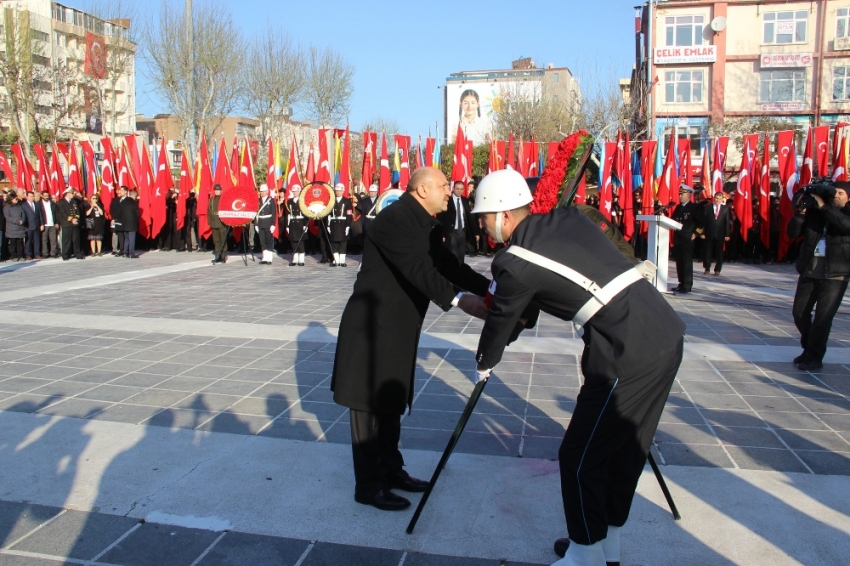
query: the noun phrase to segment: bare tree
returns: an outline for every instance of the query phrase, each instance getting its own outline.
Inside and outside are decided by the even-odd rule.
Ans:
[[[574,108],[570,108],[570,101],[557,99],[547,93],[545,85],[522,83],[503,87],[500,91],[499,97],[494,101],[493,134],[497,139],[507,139],[511,133],[528,140],[533,137],[540,141],[558,140],[564,137],[563,132],[569,132],[576,119]]]
[[[389,138],[388,141],[392,141],[391,136],[402,131],[397,119],[380,116],[375,116],[365,122],[361,128],[361,131],[377,132],[378,134],[385,132]]]
[[[142,33],[144,50],[151,81],[166,95],[169,108],[180,118],[184,141],[188,139],[196,140],[201,129],[205,130],[208,136],[219,127],[222,121],[236,105],[242,87],[243,39],[230,14],[221,0],[207,0],[194,4],[189,23],[184,10],[175,8],[170,0],[163,0],[158,19],[147,24]],[[187,34],[187,25],[191,25],[191,34]],[[195,147],[189,147],[193,154]]]
[[[348,116],[353,89],[354,66],[345,60],[342,55],[328,47],[324,48],[310,46],[306,56],[306,90],[304,104],[306,112],[321,125],[331,125],[335,123],[340,123]]]
[[[292,107],[302,99],[305,86],[304,62],[305,58],[303,51],[296,45],[288,34],[269,25],[263,33],[255,38],[250,44],[248,55],[249,65],[245,65],[242,100],[246,109],[261,122],[261,136],[264,141],[270,135],[276,138],[282,137],[286,131],[285,125],[292,113]]]

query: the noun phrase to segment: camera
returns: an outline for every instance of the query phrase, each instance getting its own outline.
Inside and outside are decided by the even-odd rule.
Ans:
[[[814,180],[809,184],[802,187],[794,196],[794,207],[800,210],[805,210],[811,208],[818,208],[817,202],[814,198],[815,194],[827,205],[832,203],[835,197],[836,191],[836,187],[833,180],[828,177],[824,177]]]

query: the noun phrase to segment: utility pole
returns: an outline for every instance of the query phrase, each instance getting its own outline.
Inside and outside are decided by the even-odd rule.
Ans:
[[[187,83],[187,127],[188,125],[187,139],[190,155],[194,155],[196,148],[196,133],[195,114],[194,91],[194,50],[193,27],[193,15],[192,0],[185,0],[186,43],[188,51],[189,64],[188,69],[189,75]]]

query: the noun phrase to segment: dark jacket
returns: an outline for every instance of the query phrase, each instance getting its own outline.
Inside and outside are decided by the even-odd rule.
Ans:
[[[841,209],[826,204],[822,209],[809,208],[805,214],[798,212],[790,219],[787,228],[787,235],[791,238],[803,237],[799,255],[796,262],[796,268],[799,274],[804,273],[814,253],[817,244],[826,230],[826,278],[850,275],[850,203]]]
[[[730,236],[732,223],[729,205],[720,205],[719,215],[715,218],[714,211],[714,203],[703,207],[703,221],[702,223],[704,230],[703,234],[707,240],[723,240]]]
[[[40,202],[36,202],[22,201],[21,204],[22,209],[27,218],[27,229],[30,231],[38,230],[44,223],[44,211]]]
[[[268,197],[264,205],[262,197],[259,199],[257,217],[256,215],[255,224],[260,228],[268,228],[277,226],[277,207],[274,199]]]
[[[110,203],[110,216],[114,224],[114,231],[117,232],[123,231],[122,221],[121,216],[121,209],[120,198],[116,196]]]
[[[121,230],[128,232],[135,232],[138,230],[140,214],[138,200],[128,197],[121,201],[119,208],[119,213],[121,220]]]
[[[56,203],[51,200],[43,199],[38,203],[41,209],[42,221],[44,225],[47,225],[47,215],[45,211],[47,206],[49,207],[52,215],[53,224],[48,225],[50,226],[54,226],[59,223],[58,216],[58,211]]]
[[[648,281],[641,279],[620,293],[585,324],[582,339],[585,344],[581,365],[584,375],[603,375],[614,378],[643,373],[664,354],[676,351],[686,326],[665,299]],[[529,310],[538,309],[563,320],[571,320],[592,295],[574,283],[550,271],[504,251],[499,251],[491,266],[495,283],[492,304],[481,335],[476,359],[483,367],[494,368],[499,362],[505,347],[512,339],[519,319],[529,317]],[[511,237],[511,245],[517,245],[572,268],[601,286],[633,267],[601,230],[577,209],[568,207],[543,215],[531,215],[522,220]]]
[[[671,219],[675,221],[684,224],[682,228],[674,232],[674,243],[678,245],[685,244],[692,241],[692,236],[696,233],[701,235],[702,231],[703,214],[700,206],[693,202],[689,202],[684,204],[679,204],[672,210]]]
[[[70,202],[66,198],[62,198],[57,202],[58,222],[61,228],[73,228],[79,225],[82,217],[79,210],[77,203],[73,198]],[[75,217],[77,220],[77,224],[72,223]]]
[[[489,281],[466,265],[459,263],[452,254],[442,252],[442,232],[437,222],[411,194],[405,192],[398,201],[378,214],[366,236],[361,267],[341,319],[331,386],[335,402],[353,409],[384,414],[401,414],[412,402],[417,350],[422,324],[431,301],[445,311],[449,310],[458,290],[454,285],[481,296],[486,293]]]
[[[3,198],[1,193],[0,195],[0,231],[5,233],[6,225],[6,221],[5,216],[3,212],[5,206],[5,202]]]
[[[591,206],[577,203],[571,204],[597,225],[605,235],[621,252],[632,264],[637,264],[639,260],[635,256],[633,247],[623,238],[622,234],[615,224],[607,219],[599,210]]]
[[[455,204],[455,195],[451,194],[446,211],[438,214],[437,217],[442,227],[443,233],[443,237],[449,237],[455,230],[455,226],[457,218],[457,210]],[[467,199],[461,196],[463,225],[464,231],[469,232],[471,228],[470,206]]]
[[[220,196],[215,196],[209,199],[207,214],[207,220],[211,229],[222,229],[226,228],[219,216],[219,206]]]
[[[6,223],[6,226],[4,231],[7,238],[25,238],[27,229],[27,221],[26,216],[19,202],[13,205],[5,204],[3,211]]]
[[[348,230],[351,226],[353,210],[350,198],[342,197],[339,202],[335,202],[334,207],[327,219],[330,239],[331,242],[341,242],[349,240]]]

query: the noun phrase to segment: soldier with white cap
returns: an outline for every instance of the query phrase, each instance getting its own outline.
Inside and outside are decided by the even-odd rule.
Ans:
[[[277,212],[275,204],[273,200],[269,195],[269,188],[266,184],[262,184],[260,188],[260,197],[257,214],[255,218],[255,228],[258,234],[262,253],[261,265],[271,265],[275,255],[274,244],[274,234],[276,230],[277,222]]]
[[[508,343],[525,327],[533,326],[541,310],[560,319],[573,322],[584,343],[581,366],[584,382],[559,452],[561,488],[569,540],[559,539],[560,546],[569,545],[558,566],[601,566],[619,564],[619,530],[627,520],[632,500],[663,408],[682,359],[684,324],[667,302],[594,223],[575,207],[558,208],[547,214],[530,215],[531,194],[523,177],[514,170],[500,170],[486,176],[480,183],[472,212],[479,215],[486,231],[494,240],[509,245],[492,262],[491,306],[480,337],[477,355],[477,380],[488,379]]]
[[[295,184],[290,188],[291,198],[286,202],[287,220],[287,227],[289,238],[292,248],[292,260],[289,266],[304,266],[305,256],[305,246],[307,237],[308,221],[301,211],[299,199],[301,189],[301,185]]]
[[[337,266],[346,267],[346,252],[352,218],[353,208],[350,199],[344,196],[345,187],[342,183],[338,183],[334,188],[335,196],[336,201],[329,217],[328,229],[333,257],[333,261],[332,266]]]

